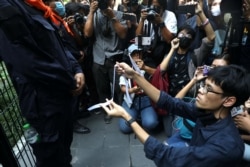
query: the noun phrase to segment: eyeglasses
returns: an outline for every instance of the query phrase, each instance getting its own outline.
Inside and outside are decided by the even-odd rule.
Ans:
[[[177,37],[180,38],[184,37],[192,39],[191,38],[193,37],[189,34],[179,33]]]
[[[200,87],[205,95],[206,94],[209,92],[216,94],[224,94],[224,93],[213,91],[211,87],[206,85],[204,82],[202,82],[200,83]]]

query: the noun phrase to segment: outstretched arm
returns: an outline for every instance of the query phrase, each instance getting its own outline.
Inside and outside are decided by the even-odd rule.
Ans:
[[[130,66],[125,63],[117,63],[116,66],[118,73],[123,73],[125,74],[127,78],[132,78],[144,91],[151,99],[153,102],[157,102],[159,98],[160,94],[160,91],[152,85],[143,77],[138,73],[131,68]]]
[[[128,121],[132,119],[131,115],[128,114],[125,109],[111,100],[110,99],[110,104],[107,106],[103,105],[103,104],[101,105],[104,110],[108,113],[108,115],[116,117],[121,117],[127,121]],[[141,142],[142,143],[144,144],[147,139],[149,138],[149,134],[142,128],[141,127],[136,121],[135,121],[130,124],[130,125],[136,135]]]

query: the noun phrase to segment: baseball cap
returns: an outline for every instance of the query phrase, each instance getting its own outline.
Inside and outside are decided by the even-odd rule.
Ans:
[[[131,55],[134,51],[143,50],[139,47],[137,46],[139,45],[132,44],[128,47],[128,51]]]

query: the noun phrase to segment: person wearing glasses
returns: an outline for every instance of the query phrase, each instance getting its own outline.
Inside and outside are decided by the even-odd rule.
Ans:
[[[237,166],[241,162],[244,150],[244,144],[235,125],[230,112],[232,108],[241,104],[249,98],[250,90],[250,74],[242,67],[235,65],[222,66],[211,69],[208,73],[204,82],[199,89],[197,94],[195,103],[188,103],[178,98],[175,98],[165,92],[160,91],[153,86],[128,65],[124,63],[117,63],[116,65],[118,73],[120,72],[127,77],[133,79],[158,106],[167,110],[175,114],[194,121],[196,124],[194,128],[193,135],[189,147],[174,147],[168,146],[147,133],[141,127],[126,111],[126,110],[111,100],[107,100],[110,104],[107,106],[103,104],[101,105],[109,115],[124,118],[131,127],[139,139],[144,145],[144,149],[146,157],[154,161],[155,165],[160,167],[167,166],[184,167],[205,166],[209,166],[213,167],[218,166]]]
[[[161,63],[161,69],[167,73],[169,78],[169,91],[168,93],[174,97],[193,77],[194,74],[197,67],[203,65],[210,54],[213,47],[214,43],[215,36],[214,31],[209,22],[204,25],[204,29],[207,37],[203,38],[201,46],[195,50],[191,50],[190,47],[192,43],[195,38],[195,31],[190,25],[186,24],[184,25],[178,30],[177,37],[171,41],[171,48],[167,56],[163,60],[164,63]],[[169,124],[174,120],[175,115],[167,115],[162,117],[162,120],[166,134],[169,138],[172,134],[172,128],[169,128]],[[198,3],[196,11],[197,15],[199,16],[202,21],[206,22],[207,19]],[[191,89],[186,96],[193,96],[195,89]]]
[[[191,102],[195,102],[195,100],[194,96],[190,97],[186,96],[187,92],[194,87],[198,91],[199,87],[203,87],[204,85],[203,79],[206,78],[207,67],[208,69],[220,66],[225,66],[230,64],[231,60],[231,58],[229,54],[225,53],[220,56],[221,57],[216,57],[213,61],[211,65],[212,66],[201,66],[196,69],[194,76],[185,87],[182,88],[175,97],[178,98]],[[171,125],[173,125],[173,135],[165,140],[164,142],[165,144],[173,146],[189,146],[192,137],[193,127],[195,126],[195,122],[192,121],[181,117],[177,116]]]
[[[197,2],[195,11],[197,16],[199,17],[203,24],[203,27],[206,34],[206,37],[203,38],[200,47],[194,50],[190,48],[195,38],[196,34],[194,29],[190,25],[186,24],[180,27],[177,33],[177,39],[173,39],[174,41],[174,45],[171,44],[171,48],[167,56],[170,56],[169,62],[166,63],[166,70],[168,74],[169,78],[169,95],[175,96],[193,77],[195,71],[197,67],[202,66],[210,55],[214,44],[215,34],[213,29],[207,18],[204,13],[200,5]],[[188,94],[191,95],[193,94]]]

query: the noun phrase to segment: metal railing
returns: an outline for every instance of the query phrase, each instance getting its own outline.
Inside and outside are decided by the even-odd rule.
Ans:
[[[5,167],[14,167],[18,166],[25,167],[30,167],[35,166],[35,158],[33,154],[32,155],[32,150],[26,142],[23,136],[23,131],[22,127],[25,121],[21,114],[18,102],[18,98],[5,66],[3,62],[0,62],[0,156],[0,163]]]

